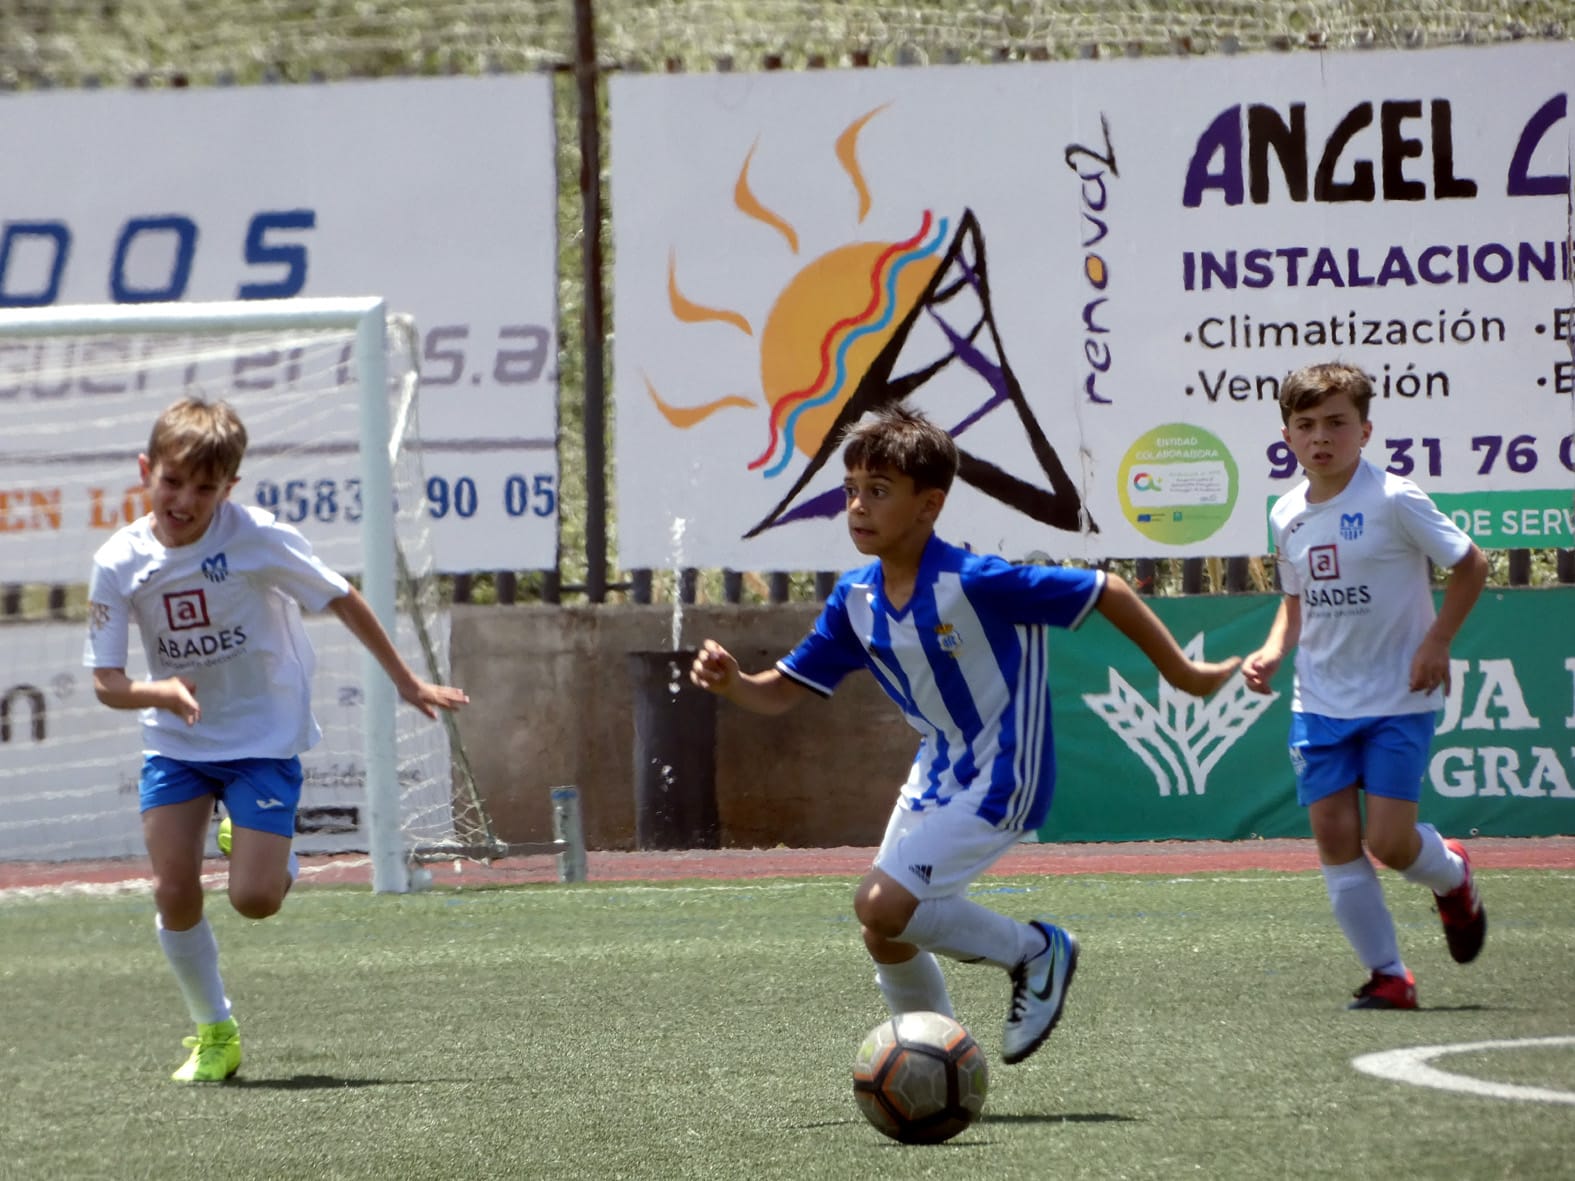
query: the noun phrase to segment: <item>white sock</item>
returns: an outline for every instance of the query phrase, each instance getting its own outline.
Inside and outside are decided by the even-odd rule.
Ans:
[[[1044,948],[1044,936],[1037,928],[974,903],[959,895],[921,901],[899,939],[939,955],[964,962],[987,962],[1008,970]]]
[[[298,856],[292,848],[288,856],[287,867],[287,872],[290,879],[293,882],[298,879],[300,868]]]
[[[1449,850],[1435,828],[1431,824],[1419,823],[1416,827],[1422,843],[1420,852],[1411,865],[1401,872],[1403,878],[1412,883],[1424,885],[1436,895],[1446,894],[1460,886],[1465,879],[1465,864],[1459,856]]]
[[[231,1008],[219,973],[217,941],[205,915],[196,926],[184,931],[172,931],[165,928],[160,917],[155,919],[159,942],[174,973],[191,1015],[198,1024],[212,1024],[227,1020],[231,1015]]]
[[[876,981],[890,1013],[894,1016],[907,1012],[931,1011],[954,1017],[944,977],[936,958],[929,952],[921,951],[915,957],[902,963],[876,963]]]
[[[1368,970],[1400,975],[1405,971],[1399,952],[1394,923],[1385,901],[1381,883],[1371,861],[1365,856],[1338,866],[1322,865],[1321,869],[1336,919],[1361,964]]]

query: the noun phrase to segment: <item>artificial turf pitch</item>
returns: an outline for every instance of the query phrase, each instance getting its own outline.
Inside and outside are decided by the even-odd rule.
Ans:
[[[850,878],[538,886],[387,896],[337,887],[298,891],[278,918],[255,924],[209,902],[246,1051],[240,1075],[228,1085],[191,1088],[167,1082],[190,1026],[156,944],[147,895],[23,897],[0,902],[0,1178],[788,1178],[1567,1177],[1575,1154],[1575,1044],[1510,1047],[1435,1059],[1433,1066],[1482,1079],[1568,1093],[1569,1103],[1482,1097],[1373,1078],[1352,1068],[1353,1057],[1396,1048],[1575,1035],[1575,874],[1516,869],[1478,875],[1491,926],[1482,958],[1465,968],[1450,962],[1426,892],[1384,875],[1423,1008],[1409,1013],[1346,1012],[1344,1004],[1363,975],[1337,931],[1315,872],[990,878],[973,897],[1019,917],[1047,916],[1077,932],[1084,952],[1061,1027],[1025,1065],[998,1064],[1008,981],[991,967],[946,965],[956,1008],[992,1060],[985,1117],[945,1146],[902,1147],[867,1126],[851,1099],[850,1064],[861,1037],[884,1013],[850,911]]]

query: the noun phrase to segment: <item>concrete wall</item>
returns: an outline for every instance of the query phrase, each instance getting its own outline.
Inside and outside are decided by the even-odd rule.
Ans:
[[[499,837],[512,842],[551,839],[550,788],[570,783],[579,787],[587,846],[594,849],[632,849],[637,845],[633,653],[672,648],[672,607],[457,607],[452,609],[453,682],[467,691],[473,703],[457,718],[474,773]],[[818,847],[877,844],[919,740],[870,675],[854,674],[829,701],[813,698],[777,718],[758,717],[719,700],[715,744],[715,786],[723,847]],[[682,613],[683,646],[692,648],[709,636],[730,649],[748,672],[767,668],[803,636],[819,611],[814,603],[764,607],[688,606]]]

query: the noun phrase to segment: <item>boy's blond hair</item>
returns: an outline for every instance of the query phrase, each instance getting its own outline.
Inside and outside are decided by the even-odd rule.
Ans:
[[[188,397],[171,404],[159,416],[152,429],[147,448],[147,455],[151,467],[163,463],[206,473],[226,483],[237,476],[248,442],[246,430],[233,407],[224,401],[209,402],[199,397]]]
[[[1328,362],[1304,367],[1289,374],[1280,386],[1279,403],[1283,423],[1288,423],[1293,414],[1314,408],[1329,398],[1343,394],[1349,396],[1362,422],[1367,422],[1373,390],[1370,378],[1360,368],[1341,362]]]

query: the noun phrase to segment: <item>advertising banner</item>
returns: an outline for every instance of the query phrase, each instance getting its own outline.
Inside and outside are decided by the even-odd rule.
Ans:
[[[870,411],[899,402],[925,411],[953,433],[963,465],[939,531],[949,540],[1015,558],[1086,559],[1265,553],[1267,505],[1300,477],[1280,430],[1278,384],[1290,369],[1335,358],[1362,366],[1376,388],[1369,458],[1451,499],[1450,513],[1486,546],[1571,545],[1575,480],[1570,246],[1570,92],[1575,44],[1329,53],[830,72],[617,77],[611,82],[620,562],[626,566],[718,565],[746,569],[833,569],[856,560],[843,527],[838,432]]]
[[[58,91],[6,96],[0,151],[7,163],[0,193],[0,309],[77,304],[381,295],[391,311],[412,315],[420,334],[422,457],[440,570],[553,568],[557,563],[556,258],[555,146],[550,80],[539,76],[374,81],[148,92]],[[48,415],[62,422],[62,459],[73,457],[73,430],[113,416],[120,379],[105,374],[105,350],[84,350],[66,377],[41,377],[42,345],[16,340],[0,348],[0,548],[8,580],[57,581],[62,549],[27,486],[50,473],[5,462],[5,423]],[[294,473],[314,497],[304,530],[360,488],[355,447],[325,451],[315,468]],[[282,347],[272,361],[248,356],[229,374],[203,374],[202,392],[212,397],[291,381],[291,358]],[[93,485],[116,490],[136,480],[136,453],[144,447],[151,418],[121,439],[120,453],[92,447],[105,472]],[[64,520],[109,519],[83,499],[59,509]],[[83,541],[71,577],[82,579],[100,536]]]
[[[55,860],[136,856],[144,853],[137,789],[143,759],[138,713],[107,708],[95,699],[91,670],[82,666],[85,627],[80,624],[11,625],[0,680],[0,860]],[[334,616],[321,614],[303,621],[317,653],[312,710],[324,734],[317,746],[301,755],[304,779],[294,847],[305,854],[369,849],[360,648]],[[419,817],[418,836],[449,836],[451,768],[445,727],[403,706],[399,715],[402,818]],[[446,647],[448,622],[445,616],[427,622],[436,643]],[[403,616],[397,636],[405,652],[417,643]]]
[[[1292,676],[1289,657],[1276,676],[1273,698],[1250,692],[1239,675],[1205,703],[1164,686],[1143,654],[1097,615],[1082,630],[1053,644],[1050,670],[1059,779],[1051,814],[1040,834],[1044,840],[1233,839],[1310,836],[1305,810],[1296,803],[1295,782],[1287,752]],[[1420,806],[1421,817],[1448,835],[1529,836],[1575,834],[1575,589],[1487,590],[1452,647],[1451,691],[1438,720]],[[1278,606],[1278,595],[1151,599],[1152,606],[1192,656],[1215,660],[1249,653],[1261,645]]]

